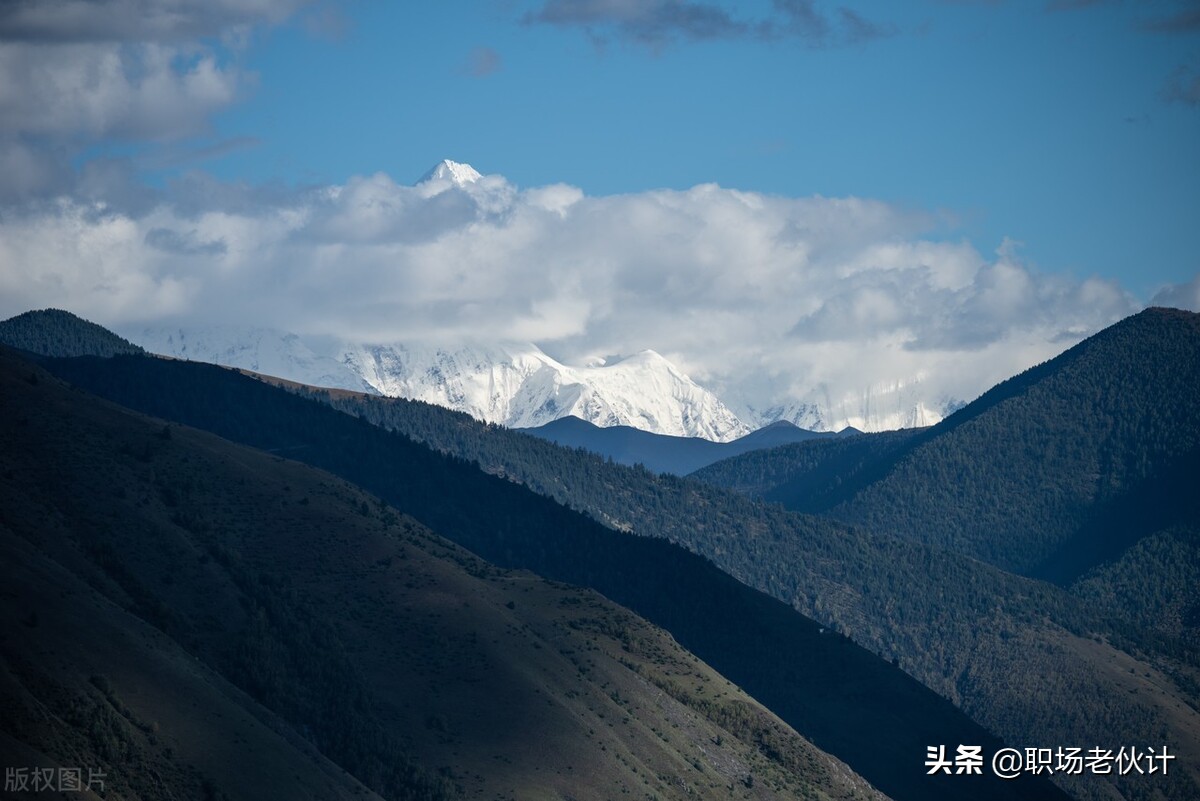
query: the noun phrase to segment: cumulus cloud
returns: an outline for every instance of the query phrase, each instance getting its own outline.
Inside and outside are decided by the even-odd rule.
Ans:
[[[1200,272],[1190,281],[1182,284],[1168,285],[1155,294],[1151,301],[1151,305],[1169,307],[1187,310],[1200,313]]]
[[[225,253],[227,248],[223,240],[202,240],[197,237],[196,231],[183,231],[160,227],[149,230],[144,237],[144,242],[150,247],[172,255],[198,255],[215,256]]]
[[[671,42],[752,39],[766,41],[794,39],[815,47],[858,43],[895,34],[894,26],[873,22],[852,9],[839,6],[832,15],[814,0],[772,0],[772,12],[768,17],[753,20],[740,18],[718,4],[685,0],[650,0],[635,2],[627,0],[545,0],[541,8],[522,17],[525,23],[581,28],[597,43],[615,39],[658,49]]]
[[[211,114],[231,102],[245,79],[237,70],[220,66],[213,54],[202,50],[152,44],[125,46],[86,43],[47,47],[25,43],[0,45],[0,133],[66,137],[79,134],[97,138],[114,137],[137,139],[175,138],[202,130]]]
[[[138,309],[153,310],[153,315],[183,312],[195,283],[188,276],[166,269],[144,240],[140,230],[149,221],[106,213],[103,206],[66,200],[6,214],[0,226],[0,294],[6,298],[5,308],[38,308],[54,305],[40,300],[56,296],[59,308],[85,308],[97,319],[133,319],[139,315]]]
[[[1138,303],[1111,282],[1045,276],[1023,261],[1012,241],[986,256],[965,241],[940,239],[938,219],[864,198],[782,197],[701,185],[692,189],[594,197],[566,184],[520,189],[495,174],[469,184],[408,186],[379,173],[336,185],[284,192],[225,185],[197,176],[139,212],[71,199],[9,211],[0,220],[0,312],[7,316],[33,307],[62,306],[116,327],[152,324],[260,324],[301,333],[370,342],[532,341],[566,362],[655,348],[744,412],[810,400],[817,394],[831,404],[879,386],[918,386],[931,407],[951,399],[969,400],[995,382],[1049,356],[1136,309]]]
[[[0,190],[0,201],[31,200],[65,194],[88,195],[91,190],[81,184],[96,177],[77,173],[71,164],[79,153],[114,142],[132,143],[151,156],[186,139],[209,135],[212,116],[247,94],[256,77],[239,67],[237,56],[254,26],[278,23],[306,2],[300,0],[11,0],[0,4],[0,161],[11,178]],[[204,154],[204,147],[193,148],[193,156]]]

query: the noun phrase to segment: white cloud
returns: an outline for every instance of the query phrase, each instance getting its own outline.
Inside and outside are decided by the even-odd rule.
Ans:
[[[1200,272],[1188,282],[1176,285],[1168,285],[1155,294],[1151,301],[1151,305],[1168,307],[1200,312]]]
[[[333,334],[364,341],[530,339],[565,361],[654,348],[744,410],[820,397],[835,405],[882,387],[907,387],[933,407],[949,398],[969,400],[995,382],[1050,356],[1139,307],[1129,295],[1110,282],[1046,276],[1022,261],[1009,241],[990,259],[964,241],[940,241],[930,236],[936,220],[879,202],[855,198],[787,198],[703,186],[594,198],[565,185],[519,190],[497,175],[433,194],[377,174],[326,188],[271,196],[199,179],[182,184],[179,195],[144,212],[121,212],[91,203],[67,200],[9,212],[0,218],[0,310],[5,316],[36,307],[61,306],[111,326],[164,322],[265,324],[300,333]],[[1196,282],[1174,291],[1196,294]]]
[[[69,192],[87,196],[88,163],[77,171],[71,161],[98,146],[133,143],[143,158],[160,158],[167,143],[210,135],[212,116],[247,94],[257,77],[238,66],[239,57],[257,26],[279,23],[308,0],[9,0],[0,3],[0,164],[9,178],[0,189],[0,202],[51,198]]]
[[[174,138],[203,131],[211,114],[232,102],[246,77],[235,69],[219,66],[213,54],[199,49],[153,44],[129,45],[102,43],[65,44],[51,47],[25,43],[0,44],[0,133],[57,137],[84,136],[141,139]]]
[[[7,308],[37,308],[52,306],[71,309],[82,308],[97,319],[135,319],[149,311],[152,315],[166,315],[185,311],[190,289],[194,290],[194,281],[168,270],[145,243],[141,228],[147,221],[105,213],[101,207],[64,200],[22,215],[6,216],[0,227],[0,292]]]

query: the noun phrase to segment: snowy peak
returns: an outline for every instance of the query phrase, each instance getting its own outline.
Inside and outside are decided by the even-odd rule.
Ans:
[[[447,181],[456,186],[461,187],[475,182],[481,179],[482,175],[468,164],[453,161],[448,159],[444,159],[428,171],[415,185],[425,184],[434,181]]]
[[[793,425],[810,431],[835,432],[850,426],[860,430],[875,431],[933,425],[960,405],[948,399],[931,402],[924,395],[921,380],[881,382],[836,397],[822,386],[805,397],[763,409],[745,404],[737,415],[711,392],[693,381],[668,359],[652,350],[619,356],[592,356],[576,364],[562,364],[533,344],[469,343],[425,344],[417,342],[382,344],[351,342],[332,337],[307,337],[271,329],[217,328],[123,330],[129,340],[155,353],[244,368],[312,385],[348,389],[424,401],[468,413],[477,419],[514,428],[535,428],[570,415],[600,427],[627,426],[658,434],[729,442],[751,432],[744,420],[758,427]]]
[[[727,441],[747,433],[749,429],[712,393],[696,384],[665,358],[652,351],[644,352],[602,365],[573,366],[561,365],[547,357],[549,369],[534,377],[524,386],[515,406],[523,414],[507,424],[516,427],[534,427],[567,415],[578,417],[601,427],[628,426],[655,433],[684,437],[700,437],[715,441]]]
[[[647,349],[626,357],[614,362],[613,367],[617,364],[625,364],[629,366],[645,366],[652,369],[660,367],[664,365],[673,369],[673,367],[667,359],[653,350]]]
[[[143,343],[151,352],[245,368],[312,385],[351,389],[428,402],[468,413],[478,419],[511,427],[533,428],[570,414],[602,427],[622,425],[667,435],[729,441],[750,431],[717,397],[692,381],[665,358],[650,350],[603,365],[572,366],[560,363],[531,344],[509,345],[392,343],[386,344],[355,343],[321,337],[307,337],[266,329],[209,328],[130,331],[132,341]]]
[[[419,347],[404,345],[347,347],[342,360],[382,394],[426,401],[467,412],[478,419],[512,427],[533,428],[566,416],[575,416],[602,427],[623,425],[675,436],[696,436],[722,442],[745,434],[749,429],[715,396],[686,377],[666,359],[650,350],[606,365],[593,360],[586,366],[563,365],[531,344],[495,346]]]

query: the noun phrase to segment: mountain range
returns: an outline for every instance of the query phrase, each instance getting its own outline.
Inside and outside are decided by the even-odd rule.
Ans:
[[[151,503],[149,513],[169,520],[168,536],[141,525],[111,527],[129,539],[99,547],[101,566],[129,593],[135,611],[192,651],[197,647],[191,632],[210,632],[213,622],[187,617],[185,626],[175,627],[176,607],[211,591],[166,567],[180,555],[152,555],[159,546],[139,542],[149,535],[155,543],[179,538],[210,548],[218,565],[267,572],[249,584],[264,608],[268,627],[295,614],[297,599],[286,590],[294,579],[309,594],[312,582],[302,574],[320,564],[325,571],[354,556],[360,537],[338,531],[346,515],[378,516],[386,530],[398,525],[402,540],[417,544],[412,527],[404,520],[405,509],[423,524],[450,535],[501,566],[538,568],[538,573],[600,591],[664,626],[679,643],[725,665],[723,670],[739,685],[769,697],[789,724],[808,730],[822,746],[861,765],[857,769],[895,798],[965,797],[973,798],[1064,797],[1033,777],[1020,787],[990,779],[955,785],[951,777],[931,777],[907,764],[913,754],[924,754],[925,743],[939,736],[996,749],[996,739],[893,666],[715,569],[709,562],[664,541],[628,536],[595,523],[510,481],[488,475],[469,464],[232,371],[206,365],[147,357],[47,360],[44,364],[72,381],[77,390],[66,391],[37,371],[17,365],[10,383],[22,390],[22,382],[33,388],[28,408],[37,409],[38,426],[22,405],[6,417],[19,429],[14,434],[14,455],[49,433],[43,427],[58,419],[51,429],[68,442],[79,440],[80,471],[94,486],[53,483],[53,466],[33,475],[45,475],[35,494],[25,485],[15,488],[13,497],[79,498],[85,515],[64,525],[65,533],[74,536],[118,536],[90,531],[85,519],[116,514],[88,507],[114,497],[142,509],[148,498],[135,490],[132,497],[118,489],[130,477],[104,460],[124,460],[136,471],[140,463],[163,504]],[[328,480],[298,487],[296,478],[262,491],[268,493],[252,506],[278,522],[283,540],[273,545],[263,542],[255,518],[238,522],[248,510],[240,495],[246,477],[264,469],[235,451],[221,457],[238,466],[241,476],[226,477],[219,466],[185,449],[176,451],[180,440],[192,441],[194,433],[152,421],[129,441],[103,428],[70,425],[73,414],[103,415],[110,406],[77,391],[85,385],[127,403],[252,443],[283,465],[282,453],[359,482],[381,496],[349,501],[350,511],[322,514],[330,488]],[[251,664],[229,663],[221,672],[244,688],[247,681],[266,680],[263,697],[276,712],[288,708],[287,720],[308,720],[313,712],[289,708],[291,694],[278,695],[281,670],[286,687],[298,681],[304,703],[316,675],[330,681],[343,669],[363,684],[348,691],[397,697],[398,689],[383,687],[350,665],[318,662],[315,669],[294,662],[301,650],[312,650],[303,629],[293,645],[290,632],[275,632]],[[433,711],[424,738],[444,741],[440,757],[452,765],[436,775],[491,793],[498,781],[543,788],[553,777],[535,775],[542,768],[511,755],[477,772],[463,771],[479,754],[455,723],[462,715],[480,714],[481,699],[494,692],[487,684],[458,695],[449,678],[444,702],[455,714]],[[582,779],[559,763],[569,797],[609,797],[595,782],[610,781],[613,770],[624,776],[615,786],[629,788],[629,770],[646,784],[658,775],[661,796],[694,796],[699,791],[691,780],[679,781],[655,769],[648,775],[643,746],[618,748],[610,758],[602,739],[583,746],[601,762]],[[781,740],[761,723],[746,721],[740,706],[720,712],[725,692],[706,702],[703,680],[693,687],[686,674],[669,667],[657,685],[662,692],[678,694],[759,745],[759,752],[792,764]],[[716,770],[712,791],[750,797],[854,797],[870,792],[864,783],[847,790],[815,783],[812,777],[731,779],[727,767]],[[344,631],[377,617],[377,592],[387,592],[392,580],[387,574],[370,583],[361,574],[348,583],[339,567],[329,578],[339,600],[331,608]],[[669,743],[684,721],[678,717],[664,730],[637,700],[618,685],[598,677],[611,699],[626,709],[621,726],[659,733]],[[415,660],[428,665],[433,674],[418,675],[414,681],[434,681],[435,689],[450,664],[476,659],[468,646],[436,637],[424,642],[435,650]],[[656,666],[664,663],[660,647],[628,629],[615,629],[588,610],[567,629],[598,625],[621,641],[630,654],[648,653]],[[493,570],[451,550],[443,553],[478,577],[493,576]],[[555,743],[559,736],[539,725],[515,742]],[[36,531],[42,511],[18,518],[25,539]],[[288,530],[309,527],[324,539],[289,542]],[[433,599],[475,598],[478,590],[433,591]],[[471,642],[487,642],[495,629],[477,619]],[[394,580],[427,589],[429,583],[413,577],[407,563]],[[364,651],[343,638],[329,642],[334,653]],[[489,660],[473,670],[471,682],[487,681]],[[620,664],[655,684],[654,676],[628,660]],[[325,751],[330,748],[318,729],[314,740],[307,728],[300,733]],[[227,612],[231,636],[260,636],[243,630]],[[437,708],[440,692],[410,696]],[[385,704],[378,720],[364,719],[367,728],[393,719]],[[39,451],[52,464],[65,458],[53,447]],[[371,546],[366,565],[378,571],[379,548]],[[570,663],[586,675],[597,656]],[[301,607],[301,623],[328,602]],[[723,748],[728,734],[711,735],[708,747]],[[420,751],[433,745],[420,744],[413,758],[418,765],[431,763]],[[360,612],[337,611],[339,604],[365,603]],[[272,556],[276,547],[296,550],[285,561]],[[693,768],[703,774],[715,770],[701,757]],[[509,595],[508,610],[530,601]],[[560,655],[579,652],[579,646],[556,646]],[[572,608],[576,603],[551,599],[549,606]],[[515,797],[540,797],[543,791],[514,792]],[[356,749],[334,761],[364,756]],[[484,649],[500,659],[505,649]],[[603,767],[611,758],[625,768]],[[382,643],[377,631],[362,633]],[[332,727],[348,725],[341,719],[329,722]],[[11,391],[17,401],[30,393]],[[810,758],[795,762],[817,768]],[[464,620],[476,619],[464,606]],[[507,722],[512,712],[497,712]]]
[[[349,389],[430,402],[467,413],[480,420],[522,429],[539,426],[564,416],[575,416],[601,426],[625,425],[668,435],[724,441],[749,433],[749,429],[711,393],[699,386],[662,356],[650,350],[612,361],[595,360],[586,366],[569,366],[558,362],[533,345],[424,345],[417,343],[378,345],[345,342],[327,337],[308,338],[269,329],[204,328],[144,329],[128,334],[150,352],[252,370],[311,385]]]
[[[429,402],[469,414],[482,421],[517,428],[535,428],[571,415],[601,427],[624,426],[673,437],[699,437],[715,442],[728,442],[776,422],[787,422],[806,430],[832,433],[848,427],[873,431],[932,425],[961,404],[945,399],[935,401],[925,398],[920,383],[868,386],[852,397],[832,397],[816,389],[808,401],[762,408],[741,404],[736,411],[653,349],[619,357],[594,357],[583,364],[564,364],[530,343],[362,343],[329,336],[308,336],[266,328],[221,326],[145,327],[121,331],[129,340],[153,353],[243,368],[311,385],[360,391]]]
[[[594,592],[496,568],[437,535],[411,517],[327,473],[182,426],[166,424],[78,392],[8,351],[0,350],[0,568],[4,589],[0,610],[0,755],[7,769],[81,766],[85,777],[97,771],[105,790],[84,797],[258,799],[611,798],[629,794],[674,798],[756,798],[883,799],[865,780],[809,742],[658,629]],[[17,791],[10,775],[6,798],[43,797]]]
[[[812,439],[718,461],[688,479],[633,469],[432,405],[359,392],[323,390],[201,365],[135,356],[46,360],[41,363],[77,388],[56,402],[41,401],[47,427],[70,398],[95,408],[92,391],[123,405],[193,426],[330,471],[405,515],[498,565],[593,589],[645,617],[894,799],[1012,792],[1021,798],[1054,797],[1058,790],[1021,779],[1014,783],[925,786],[911,756],[939,738],[975,738],[946,709],[965,714],[1016,747],[1161,745],[1177,756],[1169,775],[1051,776],[1075,799],[1192,799],[1200,792],[1200,653],[1197,649],[1198,511],[1187,485],[1195,473],[1200,315],[1153,309],[1122,322],[1052,360],[997,387],[932,428]],[[153,441],[123,445],[109,434],[91,440],[137,461],[187,430],[152,422]],[[38,453],[37,438],[52,436],[53,427],[28,434],[30,413],[11,415],[13,454]],[[138,616],[162,622],[162,596],[131,585]],[[69,508],[98,494],[66,486],[56,503]],[[53,381],[35,368],[16,368],[16,376],[34,389]],[[945,707],[900,680],[898,668],[942,696]],[[24,490],[19,486],[3,509],[19,509]],[[288,509],[288,491],[278,488],[267,494]],[[179,521],[205,515],[207,497]],[[46,507],[31,520],[61,515]],[[5,480],[24,479],[15,466]]]
[[[1180,763],[1193,764],[1200,753],[1200,657],[1195,646],[1194,566],[1200,562],[1187,529],[1178,526],[1134,542],[1118,560],[1077,537],[1073,547],[1095,565],[1084,579],[1068,586],[1023,576],[917,538],[898,538],[886,528],[846,527],[827,514],[799,514],[744,497],[759,481],[786,482],[790,456],[814,466],[807,480],[823,492],[849,493],[873,480],[876,465],[916,442],[939,438],[966,419],[989,419],[994,393],[935,427],[806,442],[746,454],[702,469],[696,478],[706,478],[735,463],[750,469],[729,471],[737,496],[716,487],[625,468],[579,450],[564,451],[501,429],[479,427],[467,417],[422,404],[345,393],[314,393],[337,408],[398,431],[578,508],[615,529],[670,539],[704,555],[727,571],[889,658],[1010,740],[1021,742],[1125,741],[1157,737],[1190,755]],[[1119,394],[1109,396],[1106,429],[1119,435],[1103,447],[1120,453],[1143,404],[1186,403],[1200,393],[1167,375],[1171,361],[1197,346],[1192,314],[1150,309],[1036,369],[1036,376],[1059,376],[1015,430],[1041,432],[1040,442],[993,427],[991,436],[955,456],[963,464],[983,465],[1015,453],[1024,494],[1008,501],[1012,506],[1057,503],[1057,489],[1034,478],[1055,466],[1064,481],[1087,473],[1086,462],[1049,461],[1079,451],[1073,441],[1102,419],[1065,400],[1063,376],[1081,353],[1100,353],[1077,380],[1103,386],[1109,373],[1141,375],[1141,387],[1122,404]],[[1163,782],[1145,777],[1055,777],[1080,798],[1108,799],[1115,788],[1124,798],[1194,797],[1196,774],[1188,772]],[[996,502],[939,468],[928,477],[955,497],[944,500],[947,518],[994,516]],[[1127,515],[1198,522],[1179,492],[1131,496]],[[918,481],[898,503],[919,508],[929,488]],[[1033,518],[1024,538],[1043,537],[1056,522]],[[1142,449],[1150,465],[1159,458]],[[1116,349],[1092,347],[1116,341]],[[998,543],[1013,536],[999,531]]]
[[[1012,572],[1098,595],[1094,600],[1119,604],[1141,624],[1193,639],[1200,612],[1200,562],[1195,557],[1200,501],[1193,490],[1200,464],[1200,315],[1172,309],[1151,309],[1116,324],[1052,360],[1000,384],[935,427],[923,431],[869,436],[845,443],[810,443],[740,456],[700,471],[696,477],[805,511],[967,555]],[[1170,575],[1176,592],[1161,584]]]
[[[535,428],[571,415],[601,427],[625,426],[672,437],[695,437],[725,443],[776,422],[787,422],[807,430],[832,433],[848,427],[871,431],[932,425],[962,403],[947,397],[932,397],[919,379],[869,384],[849,393],[832,394],[822,383],[782,402],[744,395],[742,386],[725,387],[729,397],[719,397],[651,348],[612,356],[588,356],[568,364],[552,357],[535,343],[498,341],[352,341],[333,332],[306,333],[251,326],[192,325],[158,326],[122,329],[124,336],[153,353],[237,367],[310,385],[369,392],[429,402],[467,413],[482,421],[517,428]],[[412,185],[425,198],[443,195],[468,201],[482,214],[505,213],[514,189],[498,176],[485,176],[468,164],[445,159],[433,167]]]

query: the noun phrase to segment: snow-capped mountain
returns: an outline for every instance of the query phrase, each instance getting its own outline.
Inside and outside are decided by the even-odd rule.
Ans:
[[[237,367],[317,386],[341,388],[377,394],[378,390],[342,362],[337,356],[338,344],[335,340],[322,338],[304,341],[297,335],[268,329],[245,327],[148,328],[127,331],[149,352],[184,359]]]
[[[794,401],[759,409],[749,406],[739,408],[742,418],[757,428],[781,420],[790,422],[802,428],[815,431],[838,431],[849,426],[864,431],[880,431],[934,425],[963,404],[948,397],[932,404],[927,398],[920,380],[877,383],[866,387],[862,391],[833,397],[825,387],[812,392],[802,401]]]
[[[749,431],[716,397],[694,383],[662,356],[650,350],[608,364],[589,366],[569,366],[556,361],[534,346],[481,346],[450,348],[399,345],[346,347],[342,362],[383,394],[418,399],[465,411],[480,419],[516,427],[533,427],[571,414],[600,426],[626,425],[658,433],[726,441]]]
[[[329,337],[308,338],[268,329],[214,327],[193,329],[146,329],[126,332],[129,338],[154,353],[244,368],[313,385],[344,388],[420,400],[459,410],[485,421],[513,427],[536,427],[570,414],[601,426],[626,425],[661,434],[699,437],[726,442],[751,430],[711,393],[696,384],[662,356],[649,350],[611,362],[576,367],[558,362],[533,345],[460,345],[451,347],[414,344],[375,345],[343,342]]]
[[[453,185],[460,187],[479,181],[483,176],[469,164],[457,162],[448,159],[444,159],[432,168],[416,182],[417,185],[426,184],[432,182],[446,181]]]
[[[601,427],[624,425],[659,434],[701,437],[723,443],[756,429],[783,420],[808,430],[836,432],[848,426],[867,431],[931,425],[956,408],[945,399],[931,403],[929,389],[916,380],[876,384],[846,395],[821,387],[797,394],[790,384],[783,393],[758,386],[759,396],[745,381],[725,383],[732,409],[656,353],[648,350],[610,363],[562,364],[531,344],[417,343],[352,343],[333,337],[302,337],[271,329],[223,328],[157,329],[125,332],[129,339],[153,352],[240,367],[316,385],[344,388],[422,400],[462,411],[484,421],[531,429],[571,414]],[[445,159],[433,167],[406,192],[427,201],[434,198],[466,220],[505,220],[519,192],[500,175],[484,175],[468,164]],[[374,204],[369,191],[361,203]]]

